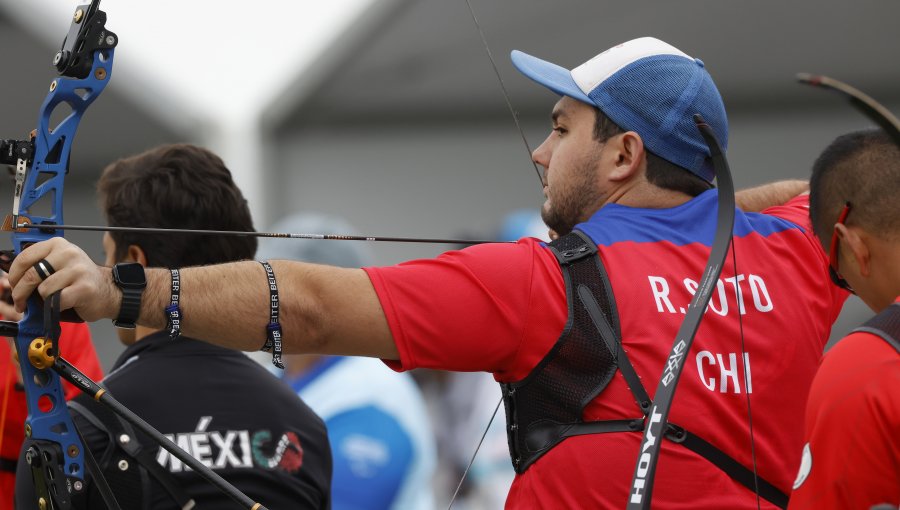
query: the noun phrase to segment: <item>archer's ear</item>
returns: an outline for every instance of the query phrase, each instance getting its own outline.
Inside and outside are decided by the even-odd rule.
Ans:
[[[133,244],[129,245],[127,253],[128,261],[138,262],[145,267],[147,266],[147,258],[145,253],[142,248],[138,245]]]
[[[639,175],[642,170],[646,168],[646,153],[642,138],[635,132],[629,131],[614,137],[606,142],[612,144],[611,149],[614,149],[615,167],[609,176],[610,180],[617,181],[624,181]]]
[[[863,232],[855,228],[849,228],[843,224],[835,224],[835,233],[842,242],[842,248],[846,250],[848,257],[852,259],[851,262],[862,277],[870,277],[872,273],[871,260],[871,252],[868,243],[868,236]]]

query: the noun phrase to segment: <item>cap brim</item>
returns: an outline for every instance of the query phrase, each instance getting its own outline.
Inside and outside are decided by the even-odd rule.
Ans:
[[[560,95],[568,96],[580,101],[593,105],[593,101],[581,90],[572,77],[570,70],[527,54],[514,49],[511,53],[512,64],[527,77]]]

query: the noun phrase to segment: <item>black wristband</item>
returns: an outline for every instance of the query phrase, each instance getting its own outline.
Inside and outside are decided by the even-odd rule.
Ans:
[[[171,296],[170,305],[164,308],[168,318],[167,327],[171,340],[177,339],[181,333],[181,327],[180,325],[182,314],[180,307],[180,273],[179,269],[171,269]]]
[[[114,282],[122,293],[120,309],[117,317],[112,323],[117,327],[131,329],[135,328],[140,312],[142,294],[146,286],[146,280],[143,266],[135,262],[129,263],[118,263],[113,267],[112,274]]]
[[[266,341],[261,350],[268,352],[271,351],[273,355],[272,364],[280,369],[284,368],[282,360],[282,332],[279,320],[279,296],[274,272],[270,264],[266,260],[261,262],[266,272],[269,286],[270,296],[270,318],[266,330]]]

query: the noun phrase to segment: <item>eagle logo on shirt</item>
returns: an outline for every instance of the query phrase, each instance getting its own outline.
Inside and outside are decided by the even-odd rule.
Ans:
[[[805,482],[811,472],[813,459],[811,453],[810,444],[806,443],[803,448],[800,467],[796,479],[793,484],[793,489],[796,490]]]

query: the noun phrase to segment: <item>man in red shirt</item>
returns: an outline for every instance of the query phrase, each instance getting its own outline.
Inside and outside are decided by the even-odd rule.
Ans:
[[[0,510],[12,510],[15,481],[16,465],[24,438],[24,424],[27,414],[25,394],[22,388],[17,363],[14,358],[15,346],[4,339],[0,341]],[[60,348],[63,356],[94,380],[102,378],[102,370],[93,345],[87,324],[61,323]],[[64,382],[63,386],[66,399],[73,398],[82,393],[68,382]],[[0,301],[0,314],[5,317],[14,317],[18,315],[12,307]]]
[[[512,61],[523,74],[563,96],[552,109],[552,132],[532,156],[544,169],[543,220],[566,242],[580,238],[596,274],[601,262],[608,276],[607,317],[612,335],[602,334],[587,320],[572,320],[586,307],[578,277],[557,261],[566,251],[527,238],[514,243],[481,245],[395,266],[353,270],[283,261],[273,261],[274,278],[252,262],[186,269],[182,273],[183,332],[228,347],[255,350],[273,330],[272,312],[276,312],[284,351],[377,356],[399,371],[417,367],[491,372],[505,393],[512,462],[517,471],[506,508],[623,508],[628,500],[645,415],[671,346],[707,260],[716,224],[716,200],[710,154],[691,117],[699,112],[726,146],[727,121],[722,100],[702,62],[655,38],[642,38],[613,47],[571,71],[516,51]],[[732,461],[728,470],[680,442],[664,439],[654,490],[654,508],[771,508],[784,502],[798,463],[801,437],[802,405],[831,326],[847,294],[828,283],[826,257],[810,229],[803,183],[784,182],[740,193],[734,231],[737,265],[727,260],[685,366],[670,420]],[[122,297],[107,269],[96,266],[76,247],[58,238],[21,253],[10,274],[17,306],[40,284],[41,294],[62,288],[62,304],[92,320],[119,317]],[[164,326],[170,279],[168,271],[148,270],[137,322],[158,328]],[[31,266],[43,258],[58,270],[43,282]],[[599,423],[612,427],[608,433],[580,433]],[[748,407],[755,418],[751,439]],[[602,381],[583,383],[602,371]]]
[[[868,508],[885,503],[896,509],[900,503],[900,340],[896,327],[891,331],[890,324],[900,324],[900,218],[896,199],[900,191],[900,150],[883,131],[860,131],[841,136],[829,145],[814,164],[811,185],[810,213],[816,233],[823,247],[830,250],[835,283],[852,289],[878,316],[840,341],[824,357],[811,387],[805,418],[803,457],[791,500],[790,509]]]

